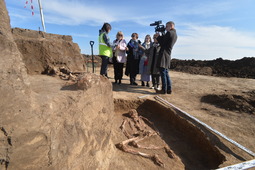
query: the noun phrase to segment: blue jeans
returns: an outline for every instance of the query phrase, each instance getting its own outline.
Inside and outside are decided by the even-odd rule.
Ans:
[[[104,75],[107,76],[107,71],[108,67],[109,57],[101,55],[100,58],[101,56],[102,61],[100,73],[100,75]]]
[[[160,72],[162,83],[162,89],[163,91],[167,91],[171,90],[171,81],[168,71],[168,69],[160,67]]]

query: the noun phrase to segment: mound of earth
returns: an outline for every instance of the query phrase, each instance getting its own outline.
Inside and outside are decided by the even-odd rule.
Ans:
[[[223,60],[222,58],[218,58],[214,60],[207,60],[203,61],[199,60],[183,60],[173,59],[171,62],[171,68],[172,70],[184,72],[193,74],[210,75],[229,77],[251,78],[255,79],[255,57],[245,57],[241,59],[233,61],[229,60]]]
[[[201,102],[205,102],[227,110],[236,111],[240,113],[245,112],[243,113],[255,114],[255,91],[249,91],[251,92],[247,92],[243,95],[238,95],[228,94],[218,95],[214,94],[206,95],[201,98]]]
[[[88,73],[83,81],[87,85],[81,85],[84,90],[79,90],[71,88],[63,88],[74,82],[69,82],[61,80],[57,77],[46,76],[41,74],[48,67],[60,67],[65,66],[69,69],[83,69],[81,57],[76,48],[71,44],[70,39],[67,41],[63,39],[60,40],[48,38],[46,33],[45,37],[33,38],[21,38],[19,45],[24,47],[24,53],[32,52],[24,58],[17,45],[13,36],[10,24],[10,20],[6,8],[5,1],[0,1],[0,56],[1,60],[0,65],[0,106],[1,110],[0,115],[0,169],[16,170],[17,169],[107,169],[116,149],[111,139],[112,120],[114,109],[112,87],[111,83],[107,79],[97,75]],[[92,87],[89,83],[93,83]]]
[[[48,74],[52,75],[57,74],[63,70],[68,70],[74,72],[82,72],[86,70],[85,63],[85,58],[81,55],[80,50],[78,44],[72,42],[72,37],[70,36],[53,34],[45,33],[44,32],[25,29],[17,28],[12,29],[12,34],[19,50],[22,54],[22,59],[26,66],[28,74]]]

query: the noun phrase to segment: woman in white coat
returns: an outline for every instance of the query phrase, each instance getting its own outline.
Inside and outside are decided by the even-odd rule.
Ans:
[[[123,32],[119,31],[116,35],[116,40],[113,41],[114,47],[113,51],[114,51],[113,59],[114,69],[114,75],[115,83],[121,84],[121,82],[123,75],[123,70],[124,64],[126,61],[126,54],[127,46],[126,42],[124,38]]]

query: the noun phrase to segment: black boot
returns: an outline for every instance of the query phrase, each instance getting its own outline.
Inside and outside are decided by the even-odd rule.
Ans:
[[[150,85],[148,81],[146,84],[147,87],[150,87]]]
[[[167,93],[166,90],[162,89],[162,90],[155,89],[156,93],[161,94],[166,94]]]
[[[141,86],[145,86],[145,84],[143,80]]]
[[[172,90],[167,90],[167,94],[171,94],[172,92]]]

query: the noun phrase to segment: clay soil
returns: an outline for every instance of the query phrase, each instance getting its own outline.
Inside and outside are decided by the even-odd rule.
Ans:
[[[119,128],[129,109],[137,109],[138,113],[152,121],[160,131],[162,138],[149,140],[147,144],[160,145],[165,142],[174,152],[176,157],[171,159],[163,151],[159,150],[155,151],[139,150],[143,152],[152,154],[157,153],[165,164],[165,169],[214,169],[231,165],[254,159],[254,157],[230,143],[221,137],[213,133],[202,126],[186,117],[176,110],[155,100],[156,95],[160,97],[193,116],[240,144],[252,151],[255,152],[255,104],[255,79],[216,77],[212,76],[196,75],[172,71],[170,73],[173,85],[173,93],[170,95],[161,95],[155,94],[154,90],[147,87],[142,87],[140,81],[138,86],[133,86],[129,85],[129,79],[125,75],[122,85],[114,84],[113,73],[113,68],[109,67],[109,79],[113,84],[113,89],[115,104],[115,121],[113,132],[113,140],[115,144],[127,139]],[[162,168],[154,164],[151,160],[117,150],[119,159],[112,162],[110,167],[117,168],[138,169],[142,168],[151,169],[158,169]],[[99,69],[97,68],[97,75]]]
[[[113,69],[110,65],[109,70],[109,80],[112,84],[113,93],[115,108],[112,133],[112,140],[115,145],[127,139],[119,128],[124,119],[128,118],[127,114],[130,109],[136,109],[138,113],[153,122],[161,134],[161,137],[154,137],[147,139],[140,144],[147,146],[151,145],[162,146],[167,144],[174,153],[174,158],[170,158],[163,149],[159,150],[151,150],[132,148],[138,151],[150,154],[157,154],[165,165],[164,169],[185,169],[189,170],[196,169],[215,169],[254,159],[254,157],[193,121],[186,117],[178,111],[165,104],[155,100],[156,95],[160,97],[212,127],[213,128],[252,151],[255,152],[255,114],[254,110],[255,94],[255,79],[217,77],[184,73],[171,71],[170,75],[172,79],[173,87],[173,93],[170,95],[158,95],[150,88],[141,86],[140,80],[138,86],[133,86],[129,85],[129,79],[125,75],[121,85],[114,84],[113,73]],[[151,160],[140,156],[127,153],[115,148],[114,156],[110,164],[110,169],[163,169]],[[36,75],[30,77],[34,90],[43,93],[52,93],[60,89],[64,89],[67,96],[71,94],[78,90],[69,85],[67,90],[65,87],[68,83],[58,78],[44,75]],[[99,68],[96,68],[96,74],[99,74]]]

